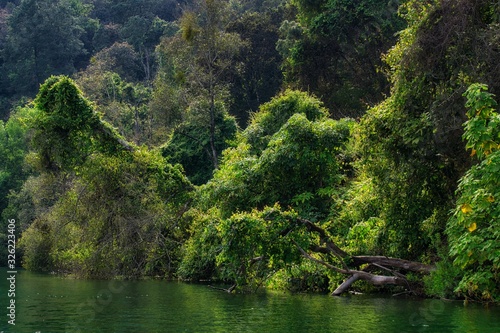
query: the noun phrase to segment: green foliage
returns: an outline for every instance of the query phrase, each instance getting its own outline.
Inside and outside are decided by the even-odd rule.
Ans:
[[[210,146],[210,132],[206,124],[194,121],[186,121],[175,128],[170,139],[162,148],[162,154],[171,164],[182,164],[187,176],[193,184],[200,185],[205,183],[212,178],[214,167],[211,157]],[[215,121],[216,135],[215,147],[217,151],[222,151],[229,147],[229,142],[235,139],[237,128],[235,119],[224,112],[217,112]]]
[[[101,89],[101,77],[109,75],[108,72],[115,73],[128,82],[137,82],[143,80],[144,76],[139,55],[129,43],[123,42],[124,43],[115,42],[110,46],[101,50],[93,55],[90,59],[90,63],[85,70],[78,73],[78,83],[93,101],[99,102],[105,97],[113,97],[113,93],[109,92],[106,94],[93,92]]]
[[[190,236],[182,246],[182,259],[177,272],[178,276],[184,280],[198,281],[207,280],[217,280],[221,278],[216,269],[216,256],[221,250],[221,238],[216,226],[221,222],[220,215],[216,208],[201,212],[195,209],[191,209],[186,215],[186,219],[190,221],[190,226],[189,230]]]
[[[460,280],[462,279],[463,273],[460,267],[454,266],[452,261],[449,257],[447,253],[440,253],[441,261],[436,263],[436,269],[428,276],[424,278],[426,293],[428,295],[444,298],[456,297],[455,289]]]
[[[243,138],[252,146],[253,154],[260,154],[267,146],[271,138],[289,119],[293,115],[297,113],[303,114],[311,121],[327,118],[328,112],[319,100],[304,92],[291,90],[287,90],[282,94],[274,98],[269,102],[264,104],[259,107],[259,111],[252,115],[249,126],[243,133]]]
[[[283,78],[280,66],[282,59],[275,47],[279,37],[279,26],[282,20],[283,11],[279,5],[267,4],[260,12],[246,11],[230,23],[229,31],[238,33],[245,42],[240,55],[242,62],[241,66],[234,68],[233,80],[234,84],[230,87],[232,102],[230,113],[235,116],[241,127],[246,127],[249,120],[250,112],[255,112],[260,105],[268,101],[277,94],[282,84]],[[257,5],[253,0],[250,5]]]
[[[303,258],[296,245],[307,248],[316,241],[316,237],[305,230],[304,226],[300,223],[298,214],[293,211],[283,211],[278,204],[271,207],[265,207],[261,210],[254,210],[243,213],[236,213],[228,218],[221,218],[220,213],[215,208],[205,213],[194,213],[193,234],[184,247],[184,257],[179,271],[181,278],[194,280],[209,279],[236,283],[239,288],[251,290],[264,286],[279,289],[286,289],[294,291],[327,291],[332,278],[339,279],[335,275]]]
[[[396,40],[394,34],[404,27],[404,23],[397,15],[397,7],[401,1],[389,1],[365,0],[358,1],[344,0],[328,0],[314,1],[292,0],[288,2],[296,7],[297,13],[295,22],[284,21],[282,27],[282,39],[277,46],[284,59],[284,65],[286,82],[301,89],[309,89],[323,99],[336,118],[363,115],[366,104],[371,105],[380,101],[388,90],[388,84],[380,69],[384,66],[380,59],[381,55],[389,49]]]
[[[140,144],[144,143],[149,144],[153,143],[153,137],[152,133],[154,125],[148,107],[149,101],[151,100],[152,90],[140,83],[134,83],[125,81],[117,73],[106,71],[102,72],[98,70],[89,69],[87,72],[81,73],[78,79],[78,83],[82,88],[86,96],[92,99],[95,104],[96,110],[102,113],[104,119],[117,127],[120,133],[130,141]]]
[[[277,271],[267,279],[266,287],[278,290],[288,290],[292,292],[327,292],[331,289],[333,281],[336,281],[342,278],[334,275],[331,271],[308,260],[302,260],[288,265],[283,269]]]
[[[432,143],[432,126],[426,113],[416,117],[402,113],[403,108],[398,105],[397,96],[392,96],[383,103],[368,112],[360,124],[357,143],[362,159],[360,164],[362,173],[366,173],[364,177],[371,178],[372,192],[375,196],[376,216],[385,221],[385,227],[380,236],[380,244],[389,255],[413,258],[425,252],[430,243],[430,236],[443,226],[431,224],[427,231],[425,222],[437,214],[444,217],[447,211],[448,171],[446,166],[435,152]]]
[[[373,0],[197,1],[182,14],[176,1],[151,0],[137,1],[23,0],[0,11],[0,65],[6,74],[0,81],[1,106],[10,104],[14,94],[33,94],[45,77],[87,67],[76,79],[93,103],[86,99],[71,78],[49,77],[31,106],[15,110],[7,123],[0,122],[0,208],[6,218],[19,218],[24,266],[36,270],[69,272],[88,277],[167,275],[193,280],[216,279],[254,288],[263,285],[299,290],[324,290],[341,278],[301,257],[294,242],[305,248],[318,244],[318,237],[299,223],[305,217],[321,227],[349,254],[379,254],[433,262],[442,256],[438,269],[426,281],[428,292],[440,296],[458,295],[485,301],[498,301],[498,210],[499,121],[493,96],[481,85],[473,85],[466,92],[468,112],[464,108],[462,93],[471,82],[486,82],[493,93],[500,90],[498,3],[492,0],[438,0],[377,1]],[[280,53],[286,82],[282,94],[270,100],[281,84]],[[360,116],[359,125],[350,120],[332,121],[329,117]],[[138,144],[161,145],[158,152],[129,143],[123,137]],[[286,88],[298,87],[317,94],[331,110],[311,94]],[[239,132],[231,114],[235,115],[248,128]],[[24,160],[39,173],[29,179]],[[334,263],[338,259],[319,253],[318,257]],[[27,141],[31,141],[33,152],[27,153]],[[197,185],[194,199],[190,180]],[[452,218],[448,213],[457,201]]]
[[[7,205],[7,196],[11,190],[15,191],[19,189],[26,178],[28,173],[24,166],[24,159],[27,153],[28,149],[27,135],[28,131],[28,119],[33,116],[36,112],[33,108],[25,107],[27,108],[20,108],[14,111],[7,122],[0,121],[0,156],[2,156],[0,164],[0,191],[1,195],[0,206],[0,213]]]
[[[57,0],[23,0],[14,10],[9,20],[9,33],[5,50],[5,62],[3,66],[4,73],[8,74],[10,81],[10,90],[18,94],[31,95],[35,94],[40,84],[51,75],[62,74],[68,75],[75,72],[75,65],[78,57],[84,54],[83,44],[80,38],[84,32],[82,26],[86,13],[81,1]]]
[[[179,111],[188,111],[180,117],[179,121],[200,122],[200,127],[205,126],[209,131],[210,156],[214,169],[217,169],[221,152],[217,148],[217,142],[221,140],[216,124],[219,112],[225,112],[229,105],[229,88],[231,84],[231,69],[237,67],[238,61],[237,57],[243,44],[239,34],[227,32],[227,28],[230,12],[227,2],[217,0],[213,1],[197,1],[194,11],[186,11],[179,21],[180,30],[178,34],[164,39],[158,48],[162,54],[162,60],[155,86],[163,91],[173,82],[174,94],[185,99],[180,103],[175,99],[163,97],[157,92],[152,96],[156,99],[161,97],[161,101],[153,101],[158,113],[166,112],[169,118],[178,121],[177,117],[170,117],[173,114],[178,115]],[[195,141],[202,142],[202,138],[195,138]]]
[[[325,118],[325,113],[317,100],[303,93],[289,91],[267,103],[254,116],[250,125],[241,135],[236,147],[225,151],[220,167],[204,190],[207,206],[215,205],[220,208],[224,216],[228,216],[237,211],[249,211],[255,207],[271,206],[278,202],[285,207],[291,206],[309,218],[315,220],[325,217],[328,213],[332,196],[344,177],[341,167],[342,151],[349,138],[352,125],[351,120],[335,121]]]
[[[23,267],[30,270],[41,272],[50,272],[54,267],[54,263],[50,255],[53,247],[53,235],[47,224],[41,221],[37,221],[37,223],[33,225],[23,233],[22,241],[19,242],[19,247],[24,252],[23,261]],[[25,240],[30,243],[26,247],[24,244]]]
[[[81,92],[71,79],[64,77],[51,77],[42,85],[35,101],[35,106],[39,111],[33,121],[34,130],[32,142],[38,154],[39,165],[43,168],[55,171],[59,169],[70,169],[82,164],[86,160],[93,149],[98,149],[112,153],[131,149],[108,123],[101,121],[99,115],[95,113],[90,102],[82,96]]]
[[[42,85],[35,101],[35,106],[39,111],[33,121],[34,132],[32,141],[35,148],[38,152],[41,165],[45,168],[56,170],[61,167],[73,167],[83,162],[91,148],[92,143],[90,134],[91,126],[98,120],[89,101],[83,99],[80,91],[69,78],[51,77]]]
[[[125,23],[130,18],[135,16],[156,17],[165,20],[173,20],[177,18],[181,9],[179,5],[186,5],[192,1],[186,0],[175,1],[173,0],[108,0],[106,1],[93,1],[93,14],[103,22],[113,22],[120,25]]]
[[[386,228],[382,231],[380,239],[388,255],[415,258],[432,249],[432,243],[442,237],[446,219],[455,199],[454,191],[457,182],[471,163],[470,158],[465,152],[462,140],[462,125],[466,111],[463,106],[462,93],[472,79],[493,83],[496,90],[499,84],[492,74],[498,71],[495,59],[496,51],[492,49],[480,50],[479,44],[486,45],[495,38],[489,33],[499,28],[486,18],[476,14],[490,6],[492,2],[456,1],[409,1],[401,8],[401,12],[408,22],[408,27],[401,32],[399,41],[384,58],[390,67],[390,79],[393,85],[390,97],[368,111],[361,121],[357,135],[358,151],[361,157],[360,173],[372,181],[379,211],[376,216],[385,221]],[[448,31],[457,31],[451,36]]]
[[[0,214],[1,218],[0,227],[0,266],[6,265],[7,255],[7,225],[9,219],[15,219],[19,216],[7,208],[12,196],[20,189],[30,173],[25,164],[24,159],[28,152],[28,142],[27,138],[28,128],[28,120],[36,111],[32,108],[27,107],[23,108],[19,108],[12,113],[9,119],[6,123],[0,120],[0,155],[2,158],[0,161]],[[18,237],[20,233],[19,227],[16,229]]]
[[[480,84],[472,84],[464,94],[467,98],[466,107],[470,108],[467,114],[469,120],[465,122],[464,127],[465,129],[464,138],[467,142],[466,149],[472,149],[472,155],[476,155],[481,160],[500,148],[499,144],[500,140],[500,117],[496,111],[497,103],[494,98],[493,94],[487,92],[487,86]]]
[[[472,149],[479,159],[479,164],[473,166],[460,180],[457,192],[458,196],[456,208],[447,225],[447,233],[450,245],[450,253],[454,266],[460,269],[463,275],[456,289],[458,293],[473,299],[498,302],[500,298],[500,291],[498,287],[500,282],[500,247],[498,243],[498,238],[500,234],[500,207],[498,203],[500,196],[500,151],[497,146],[500,141],[500,132],[498,126],[500,116],[495,109],[497,105],[493,95],[487,92],[485,85],[472,84],[466,92],[469,120],[464,124],[465,130],[464,137],[467,141],[467,147]]]
[[[225,150],[220,166],[210,181],[198,189],[198,197],[195,205],[198,209],[193,215],[193,231],[190,239],[184,248],[184,256],[181,266],[181,277],[194,279],[211,278],[236,282],[240,286],[256,287],[268,283],[292,289],[324,290],[329,280],[324,271],[302,262],[300,254],[292,241],[296,241],[306,248],[314,239],[297,220],[298,216],[305,217],[315,221],[322,221],[330,214],[330,207],[345,179],[343,167],[343,155],[353,127],[351,120],[335,121],[327,118],[327,113],[318,100],[305,93],[288,91],[262,106],[254,116],[249,127],[237,137],[235,147]],[[195,274],[198,268],[203,274]],[[270,278],[277,273],[276,279]],[[196,260],[197,252],[201,256]],[[287,207],[283,212],[280,207]]]
[[[216,226],[221,238],[221,250],[215,259],[223,277],[231,281],[235,281],[240,286],[250,285],[255,287],[263,284],[267,278],[275,272],[295,262],[300,261],[301,253],[290,243],[290,238],[307,245],[304,234],[297,230],[300,225],[293,223],[297,216],[295,212],[282,212],[277,206],[254,212],[235,214],[229,218],[223,220]]]
[[[153,275],[173,275],[179,254],[178,243],[184,236],[184,229],[176,218],[179,208],[188,200],[187,193],[189,185],[182,174],[180,168],[169,165],[158,155],[143,149],[134,152],[131,157],[121,156],[107,156],[96,154],[80,171],[80,176],[74,179],[69,188],[46,213],[39,217],[23,235],[21,244],[25,250],[28,268],[41,268],[37,258],[29,254],[36,254],[36,246],[51,246],[47,255],[51,262],[50,269],[91,277],[110,277],[118,275],[130,276]],[[48,230],[43,234],[40,228]]]
[[[331,204],[331,197],[336,187],[340,185],[344,176],[340,169],[339,160],[350,134],[349,121],[337,121],[330,120],[311,122],[302,114],[294,114],[271,139],[267,148],[263,151],[255,168],[257,191],[262,197],[262,202],[269,204],[279,202],[284,205],[293,205],[304,216],[313,220],[323,217]]]
[[[346,242],[349,249],[351,249],[350,253],[354,255],[360,254],[361,255],[368,253],[378,253],[379,240],[378,239],[382,230],[383,230],[385,226],[383,220],[376,218],[370,218],[366,221],[362,221],[357,223],[350,228],[348,233],[346,237]]]
[[[9,206],[3,211],[3,216],[9,218],[15,218],[17,222],[17,240],[22,239],[23,234],[36,222],[37,217],[42,217],[57,201],[67,188],[69,180],[67,178],[57,177],[53,174],[43,173],[38,176],[31,175],[23,184],[21,188],[15,192],[12,191],[9,196]],[[37,232],[33,239],[32,248],[26,249],[20,245],[16,254],[23,266],[31,267],[36,270],[47,271],[52,270],[52,262],[49,256],[49,252],[52,247],[52,239],[48,238],[44,240],[43,235],[48,235],[49,229],[45,220],[43,218],[31,229],[36,228]],[[28,162],[32,158],[31,153],[27,157]],[[29,254],[24,256],[25,249]]]
[[[180,220],[184,207],[189,200],[191,185],[184,175],[180,166],[168,164],[160,154],[143,147],[134,147],[125,142],[110,125],[102,121],[72,81],[64,77],[51,77],[41,88],[35,102],[39,112],[33,121],[35,154],[29,159],[36,162],[41,173],[34,182],[25,183],[27,193],[36,213],[33,222],[23,234],[20,245],[26,254],[24,262],[27,268],[41,270],[55,270],[87,277],[98,277],[156,275],[173,275],[179,259],[179,244],[184,240],[186,229]],[[53,191],[47,191],[44,179],[51,180]],[[30,206],[19,202],[19,212]]]

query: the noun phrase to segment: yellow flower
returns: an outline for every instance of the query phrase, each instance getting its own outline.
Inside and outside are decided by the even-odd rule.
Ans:
[[[461,210],[463,214],[466,214],[472,212],[472,206],[471,208],[470,204],[464,204],[461,206]]]
[[[493,203],[495,201],[494,197],[490,195],[487,199],[488,202]]]
[[[477,225],[474,221],[468,228],[469,232],[471,232],[471,233],[477,229]]]

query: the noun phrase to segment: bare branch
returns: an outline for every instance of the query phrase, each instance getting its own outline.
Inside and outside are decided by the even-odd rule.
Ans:
[[[424,273],[429,273],[434,270],[435,270],[435,266],[406,260],[397,258],[392,258],[384,256],[354,256],[352,258],[357,265],[366,263],[377,264],[383,266],[388,266],[403,269],[409,271]]]

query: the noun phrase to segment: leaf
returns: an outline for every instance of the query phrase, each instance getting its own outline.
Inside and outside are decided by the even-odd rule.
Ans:
[[[471,233],[477,229],[477,225],[474,221],[468,228],[469,232],[471,232]]]

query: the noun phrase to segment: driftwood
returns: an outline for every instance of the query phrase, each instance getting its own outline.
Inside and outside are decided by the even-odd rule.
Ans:
[[[331,295],[338,296],[347,291],[352,284],[358,280],[364,280],[374,285],[380,286],[385,285],[394,285],[409,286],[406,276],[395,269],[427,274],[434,270],[434,266],[402,259],[383,256],[351,256],[336,245],[331,239],[325,230],[310,221],[303,219],[297,220],[304,225],[309,231],[318,233],[320,237],[320,241],[323,246],[310,246],[309,251],[319,254],[330,254],[338,258],[341,263],[342,268],[333,265],[309,253],[302,248],[294,241],[295,245],[304,257],[310,260],[318,263],[332,270],[349,276]],[[367,266],[361,270],[348,268],[346,261],[351,262],[356,268],[366,264]],[[373,271],[386,271],[392,275],[383,275],[371,273]]]

